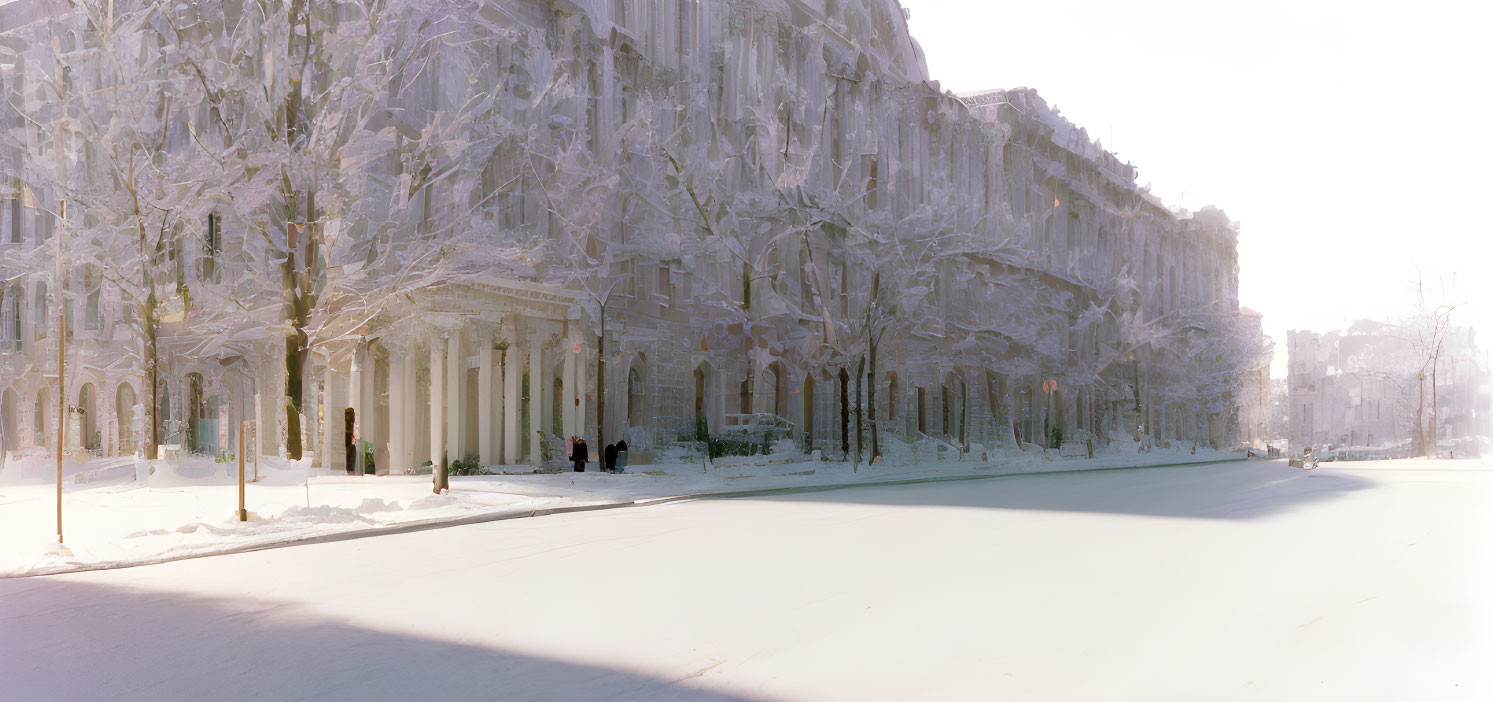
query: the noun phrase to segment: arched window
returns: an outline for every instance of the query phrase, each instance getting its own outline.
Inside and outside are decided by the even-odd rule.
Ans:
[[[750,371],[745,379],[741,380],[739,393],[740,395],[740,414],[750,414],[752,411],[752,385]]]
[[[34,408],[33,427],[33,441],[36,446],[46,447],[50,445],[48,429],[51,415],[50,400],[51,393],[45,388],[41,388],[38,392]]]
[[[773,413],[780,417],[786,417],[788,413],[788,396],[786,372],[782,363],[774,361],[769,367],[769,372],[772,376],[771,381],[774,394]]]
[[[116,419],[118,426],[118,445],[116,451],[120,456],[134,453],[136,449],[133,424],[135,397],[134,388],[127,383],[122,382],[117,386],[115,403]]]
[[[0,398],[0,460],[4,460],[4,452],[12,451],[18,449],[20,445],[17,424],[17,415],[19,400],[14,391],[7,387]]]
[[[898,409],[902,400],[900,392],[900,386],[896,372],[892,371],[888,371],[886,375],[888,380],[887,417],[887,421],[897,421],[899,416]]]
[[[642,427],[644,423],[644,407],[643,384],[638,368],[631,368],[628,375],[628,422],[631,427]]]
[[[3,319],[3,333],[0,333],[0,338],[7,342],[10,348],[17,350],[21,347],[23,311],[22,299],[24,295],[24,290],[19,283],[14,283],[4,289],[3,311],[0,315]]]

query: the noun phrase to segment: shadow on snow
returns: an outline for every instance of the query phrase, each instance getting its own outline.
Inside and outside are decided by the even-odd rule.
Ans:
[[[0,673],[5,699],[36,700],[145,699],[154,700],[421,700],[557,700],[602,699],[744,702],[747,698],[715,693],[623,671],[371,629],[299,615],[296,604],[268,602],[244,596],[212,597],[37,578],[0,584]],[[410,593],[409,597],[451,597],[453,592]]]
[[[1309,472],[1272,462],[1251,461],[1205,465],[1135,468],[999,476],[977,479],[834,489],[807,488],[730,498],[740,499],[899,506],[927,506],[1110,513],[1183,518],[1251,519],[1336,498],[1376,485],[1370,480],[1325,469]]]

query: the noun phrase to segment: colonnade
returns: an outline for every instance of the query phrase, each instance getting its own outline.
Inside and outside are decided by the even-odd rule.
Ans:
[[[396,334],[355,340],[324,359],[322,370],[322,466],[335,470],[346,469],[344,410],[353,409],[355,440],[373,444],[376,473],[402,473],[428,461],[432,465],[471,458],[483,465],[543,465],[543,441],[582,433],[585,422],[586,359],[595,355],[581,343],[575,323],[510,314],[498,319],[433,314]],[[554,398],[556,379],[563,396]],[[545,410],[558,409],[557,417]]]

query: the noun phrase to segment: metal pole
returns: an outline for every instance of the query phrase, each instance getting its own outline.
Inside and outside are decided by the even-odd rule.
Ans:
[[[59,215],[64,224],[56,239],[54,270],[54,285],[59,303],[58,354],[58,415],[56,465],[57,469],[56,501],[58,542],[63,544],[62,498],[63,465],[63,447],[65,435],[67,405],[65,401],[65,352],[66,330],[64,295],[61,273],[61,241],[65,231],[66,209],[66,201],[59,201]]]
[[[239,437],[238,464],[238,510],[240,522],[247,521],[247,517],[245,507],[245,469],[244,448],[245,444],[244,435],[244,422],[241,422]]]
[[[59,288],[58,377],[59,375],[58,406],[57,447],[56,456],[57,479],[56,490],[57,534],[59,543],[63,543],[62,499],[63,469],[63,447],[65,435],[67,404],[66,406],[64,385],[65,381],[64,365],[65,359],[65,305],[61,304],[62,295]]]

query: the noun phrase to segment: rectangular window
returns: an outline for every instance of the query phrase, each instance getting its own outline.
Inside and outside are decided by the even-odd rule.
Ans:
[[[100,300],[100,290],[96,288],[89,290],[86,301],[84,324],[84,328],[88,330],[99,330],[102,325],[102,320]]]
[[[48,309],[47,291],[45,282],[39,282],[35,289],[33,308],[34,312],[34,327],[37,340],[46,338],[48,323],[47,315]]]
[[[22,290],[19,285],[11,285],[4,290],[3,306],[0,307],[0,336],[0,340],[4,341],[7,348],[14,350],[19,350],[21,338],[21,317],[22,311],[21,300]]]
[[[805,249],[801,258],[802,266],[801,264],[799,273],[800,291],[800,305],[802,309],[807,310],[813,306],[813,291],[811,279],[810,260],[808,251]]]
[[[839,271],[840,313],[843,318],[849,318],[849,289],[850,285],[849,270],[846,264],[842,260]]]
[[[0,243],[13,244],[18,244],[22,242],[22,211],[20,198],[14,197],[0,200]]]

